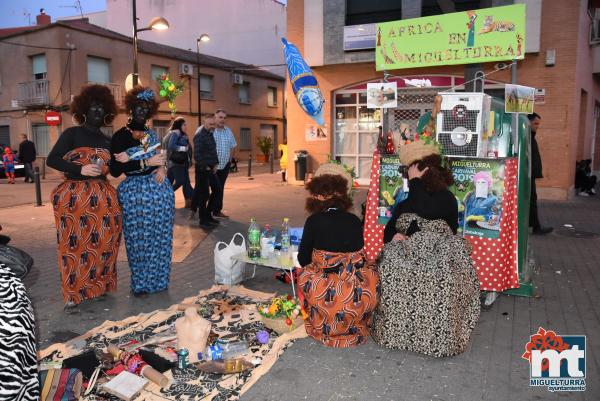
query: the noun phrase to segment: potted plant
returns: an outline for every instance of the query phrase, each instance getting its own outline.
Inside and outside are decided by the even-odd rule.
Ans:
[[[268,162],[271,151],[273,147],[273,142],[272,138],[263,136],[258,136],[256,142],[256,144],[262,153],[262,154],[257,155],[257,161],[264,163]]]

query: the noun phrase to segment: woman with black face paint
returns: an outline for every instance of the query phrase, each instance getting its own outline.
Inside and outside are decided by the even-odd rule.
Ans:
[[[109,171],[110,155],[110,138],[104,135],[100,129],[104,125],[109,125],[117,112],[117,107],[113,96],[107,87],[100,85],[91,85],[83,88],[80,94],[76,96],[70,106],[73,119],[77,126],[66,129],[62,134],[49,154],[47,160],[49,166],[64,173],[65,180],[54,189],[51,196],[57,231],[59,269],[61,274],[63,296],[66,310],[70,311],[83,300],[102,296],[108,291],[116,291],[117,282],[116,261],[121,238],[121,210],[116,191],[105,178]]]
[[[126,178],[118,187],[119,200],[123,210],[123,229],[128,260],[131,271],[131,288],[134,296],[162,291],[168,289],[172,252],[173,227],[174,219],[174,192],[167,177],[166,164],[166,153],[161,151],[159,138],[156,133],[145,125],[147,120],[156,112],[158,106],[152,89],[136,86],[125,95],[125,106],[130,115],[127,125],[114,134],[111,143],[111,174],[116,177],[125,174]]]

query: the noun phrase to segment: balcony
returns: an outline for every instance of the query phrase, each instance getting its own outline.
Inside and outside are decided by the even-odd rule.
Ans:
[[[115,101],[118,106],[121,106],[123,102],[123,93],[121,85],[113,83],[97,82],[89,81],[86,83],[90,85],[94,84],[101,85],[108,87],[113,95],[115,99]]]
[[[44,106],[49,104],[49,81],[45,79],[41,80],[37,80],[19,83],[17,85],[17,100],[20,107],[27,107]]]

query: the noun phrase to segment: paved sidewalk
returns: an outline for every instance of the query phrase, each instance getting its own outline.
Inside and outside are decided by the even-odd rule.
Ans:
[[[600,400],[600,239],[591,233],[600,233],[600,196],[561,203],[541,202],[541,216],[544,223],[554,226],[558,231],[545,237],[532,237],[538,273],[534,278],[538,297],[530,298],[501,296],[489,311],[484,311],[474,332],[470,348],[463,355],[438,359],[401,351],[384,350],[372,342],[355,350],[326,349],[308,338],[298,341],[286,351],[271,370],[243,396],[242,400],[554,400]],[[279,225],[282,217],[290,217],[292,225],[302,225],[306,217],[303,207],[306,193],[303,188],[281,184],[279,175],[258,174],[253,181],[246,179],[245,172],[230,176],[225,197],[225,210],[232,216],[198,245],[184,261],[173,265],[169,292],[140,299],[129,296],[129,268],[123,263],[119,264],[119,289],[102,300],[82,303],[81,313],[69,316],[63,313],[56,258],[54,223],[49,205],[40,208],[21,206],[0,209],[0,223],[15,245],[31,253],[36,263],[33,271],[25,280],[36,309],[40,348],[78,335],[108,319],[117,320],[139,313],[167,307],[212,285],[213,275],[213,248],[217,241],[230,239],[235,232],[245,232],[250,218],[255,216],[261,224]],[[565,334],[587,334],[587,391],[583,393],[551,393],[541,388],[529,388],[529,364],[521,358],[525,344],[540,326]],[[266,291],[289,292],[289,287],[273,279],[273,270],[257,268],[257,277],[244,283],[248,288]],[[365,191],[356,194],[357,205],[365,198]],[[570,223],[578,232],[562,227]],[[178,208],[183,203],[178,192]]]

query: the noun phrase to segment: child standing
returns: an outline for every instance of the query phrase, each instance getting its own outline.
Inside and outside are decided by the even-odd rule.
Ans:
[[[5,174],[8,179],[8,184],[15,184],[15,171],[14,167],[16,160],[16,158],[12,151],[9,147],[4,148],[3,162]]]
[[[286,183],[286,177],[288,153],[287,139],[284,139],[282,144],[278,145],[278,149],[280,153],[280,165],[282,176],[282,181]]]

